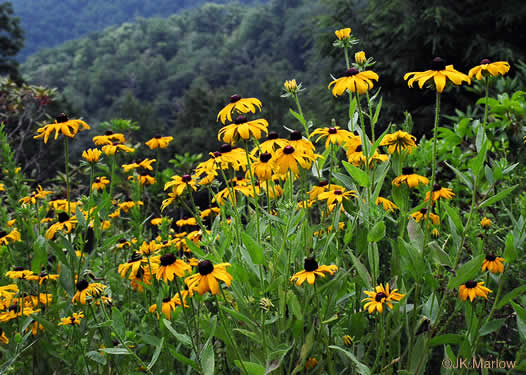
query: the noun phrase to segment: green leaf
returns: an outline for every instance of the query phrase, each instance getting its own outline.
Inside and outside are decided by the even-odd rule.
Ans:
[[[464,231],[464,227],[462,223],[461,219],[458,213],[458,209],[450,207],[450,204],[443,202],[442,201],[442,205],[446,210],[449,217],[450,217],[454,224],[458,232],[461,233]]]
[[[447,334],[436,336],[431,339],[429,344],[431,347],[440,345],[449,344],[459,344],[464,339],[464,335],[458,334],[454,334],[450,333],[452,334]]]
[[[501,300],[497,303],[496,308],[497,310],[503,307],[508,303],[517,297],[525,292],[526,292],[526,285],[522,285],[514,289],[501,298]]]
[[[263,345],[261,337],[258,333],[244,329],[238,328],[234,328],[233,330],[240,333],[254,341],[256,343],[262,346]]]
[[[526,341],[526,310],[524,309],[519,305],[513,302],[510,303],[513,307],[517,315],[516,316],[517,324],[520,335],[524,341],[525,339]]]
[[[487,199],[481,203],[478,207],[480,209],[493,204],[501,200],[511,193],[518,185],[514,185],[501,191],[492,197]]]
[[[342,163],[349,174],[360,186],[365,187],[369,186],[370,183],[369,178],[366,172],[355,166],[351,164],[346,161],[342,161]]]
[[[370,289],[371,288],[372,280],[370,275],[366,267],[362,264],[358,258],[354,256],[350,251],[349,254],[358,273],[358,274],[364,283],[365,286]]]
[[[253,263],[259,265],[264,264],[265,260],[264,254],[264,250],[247,232],[242,232],[241,235],[243,242],[245,246],[248,251]]]
[[[480,254],[482,255],[477,256],[461,266],[458,270],[456,275],[448,284],[448,288],[451,289],[456,288],[467,281],[472,279],[481,272],[482,264],[485,258],[485,254]]]
[[[200,373],[200,369],[196,362],[192,360],[181,354],[172,347],[169,347],[168,349],[171,355],[178,361],[186,365],[190,366],[195,370]]]
[[[150,370],[155,364],[159,357],[163,347],[164,343],[164,338],[163,336],[157,346],[152,358],[147,368]]]
[[[386,229],[384,221],[379,221],[381,222],[377,222],[369,232],[367,238],[369,242],[377,242],[384,238],[386,231]]]
[[[112,355],[131,355],[131,354],[127,349],[123,348],[103,348],[99,350]]]
[[[451,165],[447,162],[443,162],[451,169],[452,169],[462,182],[471,190],[473,189],[473,184],[467,176]]]
[[[231,315],[231,316],[237,320],[239,320],[249,324],[254,327],[257,327],[257,324],[254,322],[248,317],[239,312],[225,306],[221,305],[220,304],[220,308],[224,311]]]
[[[211,342],[211,338],[210,337],[207,341],[203,350],[201,353],[201,361],[203,369],[203,373],[206,375],[214,375],[215,366],[215,362],[213,346]]]
[[[100,364],[105,365],[106,365],[107,361],[107,358],[98,351],[90,351],[86,353],[86,357]]]
[[[484,336],[494,332],[498,330],[504,323],[506,319],[492,319],[492,320],[483,325],[479,331],[479,336]]]
[[[187,237],[185,240],[186,244],[193,254],[194,254],[199,258],[206,258],[207,256],[200,247],[196,245],[193,241],[190,241]]]
[[[192,342],[190,337],[185,334],[178,333],[173,327],[171,322],[168,320],[163,318],[163,321],[162,321],[164,325],[176,339],[178,341],[185,346],[189,348],[193,347],[192,346]]]
[[[243,369],[243,367],[247,370],[248,374],[249,375],[265,375],[265,371],[267,369],[263,366],[259,364],[251,362],[243,361],[242,360],[242,365],[239,360],[235,360],[234,363],[238,368]]]
[[[332,345],[328,347],[330,349],[337,350],[343,353],[353,362],[356,367],[356,370],[358,374],[363,375],[371,375],[371,370],[364,364],[359,361],[355,356],[355,355],[350,352],[339,347],[334,345]]]
[[[78,223],[81,228],[85,228],[86,226],[86,220],[84,215],[80,209],[80,208],[77,204],[76,208],[75,213]]]
[[[112,307],[112,313],[113,327],[117,333],[120,337],[124,337],[126,329],[125,328],[125,323],[122,314],[116,307]]]
[[[514,242],[514,236],[511,232],[507,234],[505,244],[504,257],[507,263],[513,263],[516,259],[518,255],[517,252]]]
[[[290,108],[289,107],[289,111],[295,118],[299,120],[302,125],[305,125],[306,121],[305,120],[301,115]]]
[[[372,123],[373,125],[377,123],[381,108],[382,107],[383,97],[380,97],[380,99],[376,107],[375,112],[373,116]]]

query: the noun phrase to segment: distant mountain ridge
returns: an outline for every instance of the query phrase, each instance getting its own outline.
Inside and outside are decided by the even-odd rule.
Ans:
[[[207,2],[222,4],[232,2],[232,0],[114,0],[110,1],[100,0],[11,0],[16,16],[20,18],[22,27],[25,33],[25,46],[18,56],[19,61],[23,61],[29,56],[41,49],[55,47],[66,41],[76,39],[95,31],[100,31],[109,26],[121,24],[124,22],[133,21],[137,18],[166,17],[185,9],[197,7]],[[266,0],[236,0],[237,3],[248,4],[265,1]]]

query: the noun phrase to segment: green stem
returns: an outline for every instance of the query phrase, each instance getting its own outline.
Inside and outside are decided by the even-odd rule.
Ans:
[[[254,195],[256,219],[256,235],[257,241],[259,244],[260,240],[260,229],[259,208],[258,197],[255,186],[255,179],[254,177],[250,159],[247,142],[245,141],[244,143],[247,162],[247,169],[248,169],[252,187],[253,195]]]
[[[111,201],[113,197],[113,190],[114,186],[115,170],[116,164],[117,150],[114,155],[113,155],[111,167],[110,187],[109,197],[111,203]]]
[[[70,206],[71,198],[70,191],[69,170],[69,153],[68,138],[64,136],[64,141],[65,149],[64,147],[65,160],[66,180],[66,194],[68,203],[67,206],[67,214],[70,215]]]
[[[373,123],[373,118],[371,104],[369,95],[368,91],[366,91],[366,95],[368,106],[370,122],[371,130],[371,140],[374,145],[375,141],[375,133],[374,131],[375,123]]]
[[[485,102],[484,111],[483,128],[485,129],[487,122],[488,101],[489,83],[489,78],[487,77],[485,77]]]

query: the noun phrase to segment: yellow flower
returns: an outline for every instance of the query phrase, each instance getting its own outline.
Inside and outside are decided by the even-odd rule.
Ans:
[[[137,178],[140,184],[143,185],[152,185],[156,183],[156,179],[148,174],[148,172],[144,171],[139,175],[138,174]],[[132,178],[133,178],[133,176],[129,176]]]
[[[492,223],[492,221],[486,217],[484,217],[480,222],[481,227],[484,229],[489,229],[491,227]]]
[[[436,90],[440,93],[442,93],[448,80],[455,85],[461,85],[464,80],[469,84],[471,83],[470,77],[454,69],[452,65],[447,65],[443,59],[436,57],[432,63],[432,69],[422,72],[412,72],[404,74],[404,81],[411,77],[408,82],[408,87],[413,87],[414,82],[417,81],[421,89],[426,81],[433,79]]]
[[[494,76],[503,75],[507,73],[510,68],[510,64],[505,61],[492,62],[488,59],[483,59],[479,65],[473,68],[469,71],[468,75],[470,79],[474,77],[478,80],[482,80],[484,77],[489,75]]]
[[[226,267],[232,266],[228,263],[221,263],[214,266],[209,260],[201,260],[198,265],[198,273],[186,278],[185,282],[189,290],[195,290],[201,295],[209,291],[214,295],[219,292],[219,287],[218,280],[224,281],[227,286],[230,286],[232,281],[232,276],[226,271]]]
[[[151,150],[158,148],[167,148],[169,143],[174,139],[170,136],[166,137],[156,136],[150,140],[145,143]]]
[[[346,130],[342,129],[338,126],[334,127],[322,128],[315,129],[311,134],[309,138],[310,138],[316,135],[320,135],[316,140],[317,143],[321,138],[327,137],[325,144],[325,149],[328,149],[330,146],[330,144],[336,144],[341,147],[343,143],[347,144],[353,139],[357,137],[354,134]]]
[[[296,176],[299,175],[299,170],[298,165],[305,169],[309,169],[311,166],[314,158],[304,153],[303,154],[299,151],[296,151],[295,148],[290,145],[288,145],[283,148],[278,150],[276,153],[276,164],[278,173],[282,174],[286,174],[290,169]]]
[[[75,303],[77,301],[84,305],[88,299],[96,298],[100,296],[103,291],[107,286],[100,283],[90,283],[83,279],[76,283],[76,287],[77,291],[72,299],[72,303]]]
[[[9,343],[9,339],[6,337],[5,333],[2,329],[1,327],[0,329],[0,342],[1,342],[7,345]]]
[[[135,151],[136,150],[132,148],[124,145],[118,142],[114,142],[111,144],[107,144],[102,147],[102,151],[107,155],[113,155],[118,151],[123,151],[127,153],[130,153]]]
[[[289,144],[287,140],[279,137],[278,133],[274,131],[270,131],[267,136],[267,140],[260,144],[259,147],[255,147],[251,152],[252,155],[256,154],[256,152],[274,154],[277,149],[282,148]]]
[[[76,325],[80,326],[81,319],[85,318],[84,317],[84,313],[82,312],[78,313],[73,313],[71,317],[61,318],[61,322],[57,324],[60,326],[63,325]]]
[[[341,96],[347,89],[351,92],[356,92],[360,94],[365,94],[369,90],[373,88],[373,84],[372,80],[378,81],[378,74],[370,70],[361,72],[354,68],[349,68],[344,74],[344,76],[333,81],[329,84],[329,88],[334,85],[332,92],[334,96]]]
[[[431,236],[434,238],[438,238],[440,234],[439,235],[439,231],[435,228],[433,228],[431,232]]]
[[[304,259],[304,270],[297,273],[293,275],[290,279],[291,282],[296,281],[296,285],[300,286],[306,281],[311,285],[313,285],[316,279],[316,276],[325,277],[325,273],[332,275],[339,269],[336,265],[318,265],[318,264],[314,257],[310,257]]]
[[[175,311],[177,305],[180,305],[180,301],[181,300],[177,299],[178,303],[177,304],[175,298],[173,298],[167,297],[162,300],[161,310],[167,319],[170,320],[172,311]],[[154,304],[149,307],[149,312],[155,312],[157,309],[157,304]]]
[[[459,298],[465,301],[469,296],[471,303],[475,297],[480,296],[487,300],[487,294],[492,292],[491,290],[483,286],[485,282],[478,282],[471,280],[460,286],[459,291]]]
[[[252,164],[253,173],[260,181],[264,181],[269,180],[272,176],[276,167],[273,159],[271,154],[267,152],[261,153],[258,161]]]
[[[251,112],[252,113],[256,113],[256,108],[261,111],[262,104],[258,99],[254,98],[243,98],[235,93],[230,99],[230,103],[223,108],[219,113],[217,117],[217,121],[221,120],[222,123],[225,124],[227,119],[232,122],[232,113],[235,112],[243,113],[243,114]]]
[[[352,31],[351,28],[343,28],[345,29],[340,29],[335,31],[335,33],[338,39],[340,40],[349,39]]]
[[[114,133],[108,129],[103,136],[96,136],[92,138],[93,142],[97,145],[111,145],[115,142],[121,143],[125,143],[125,138],[123,134],[121,133]]]
[[[49,240],[54,238],[56,231],[63,231],[66,233],[70,233],[77,223],[76,217],[71,217],[64,212],[60,212],[58,216],[59,221],[51,226],[47,231],[45,237]]]
[[[421,183],[425,185],[429,184],[429,179],[423,176],[418,175],[413,173],[413,169],[410,167],[404,167],[402,170],[402,175],[395,178],[391,183],[399,187],[403,183],[407,184],[411,188],[417,187]]]
[[[193,226],[197,225],[197,221],[196,218],[192,217],[188,218],[182,219],[176,221],[176,226],[180,227],[187,226]]]
[[[99,149],[87,149],[89,150],[85,150],[82,154],[82,157],[90,163],[97,163],[99,160],[102,153]]]
[[[349,162],[355,166],[359,167],[366,164],[366,158],[361,144],[356,142],[355,140],[351,140],[350,144],[348,145],[346,154]],[[390,158],[384,154],[379,154],[375,149],[375,153],[371,156],[369,156],[369,164],[370,164],[376,161],[381,162],[385,162]]]
[[[11,279],[26,279],[34,274],[31,270],[26,270],[22,267],[14,267],[12,271],[6,271],[5,276]]]
[[[388,146],[388,153],[391,154],[405,150],[410,153],[417,147],[415,142],[416,138],[408,133],[400,130],[392,134],[388,134],[381,140],[380,146]]]
[[[390,290],[387,282],[384,289],[383,284],[376,286],[375,291],[364,291],[369,297],[362,300],[361,302],[368,301],[364,306],[364,310],[367,309],[370,315],[376,311],[382,314],[383,310],[383,305],[385,302],[392,311],[393,307],[392,301],[399,301],[406,295],[404,294],[397,293],[397,289]]]
[[[421,221],[422,219],[426,219],[429,215],[429,217],[434,225],[436,225],[440,224],[440,217],[437,215],[431,212],[432,213],[427,214],[427,208],[422,208],[421,210],[414,213],[410,215],[410,216],[414,218],[417,223]]]
[[[395,209],[399,209],[394,203],[387,199],[386,198],[378,197],[376,200],[376,205],[378,205],[382,204],[385,211],[394,211]]]
[[[290,93],[293,94],[297,93],[298,87],[295,79],[292,80],[286,80],[284,84],[285,90]]]
[[[496,255],[491,254],[487,254],[484,261],[482,265],[482,270],[483,272],[487,269],[491,272],[495,274],[499,273],[503,273],[504,269],[504,265],[501,263],[505,261],[505,259],[504,258],[495,256]]]
[[[144,258],[140,253],[134,252],[128,262],[121,264],[119,264],[118,268],[118,272],[122,278],[125,278],[127,273],[131,270],[129,277],[130,280],[137,278],[137,274],[142,270],[152,264],[148,262],[148,259]]]
[[[363,64],[367,61],[366,56],[364,51],[360,51],[355,53],[355,60],[357,64]]]
[[[0,183],[0,191],[5,191],[5,185]]]
[[[309,357],[306,362],[305,365],[305,369],[308,369],[306,370],[312,369],[317,366],[318,362],[316,358],[310,357]]]
[[[22,204],[27,204],[31,203],[32,204],[36,204],[37,199],[43,199],[48,195],[54,193],[51,191],[44,191],[40,185],[39,184],[37,190],[31,193],[31,195],[20,199],[19,202],[24,203]]]
[[[330,206],[338,203],[342,203],[344,199],[346,200],[357,197],[356,191],[352,190],[347,190],[343,189],[343,190],[338,189],[336,190],[332,190],[332,185],[330,190],[322,193],[318,195],[318,200],[327,200],[327,205]]]
[[[169,253],[164,255],[160,257],[160,266],[156,274],[156,279],[159,280],[162,278],[165,283],[174,279],[174,276],[184,277],[186,271],[191,271],[191,267],[183,261],[176,258],[174,254]]]
[[[352,337],[348,335],[344,335],[343,337],[343,341],[344,345],[350,347],[348,346],[352,346],[353,342],[353,338]]]
[[[181,176],[171,176],[172,181],[166,183],[163,190],[166,190],[171,187],[173,192],[176,197],[180,196],[186,191],[197,190],[196,183],[192,178],[193,177],[187,174]]]
[[[21,236],[17,228],[15,228],[10,232],[8,233],[4,231],[0,231],[0,245],[8,245],[11,243],[16,242],[20,242],[21,240]]]
[[[45,125],[37,130],[38,135],[34,136],[35,139],[43,137],[46,145],[50,135],[55,131],[55,141],[60,133],[73,139],[79,130],[89,130],[90,128],[84,121],[78,120],[69,120],[67,116],[63,113],[56,117],[55,123]]]
[[[92,185],[92,191],[95,190],[102,190],[111,182],[104,176],[100,177],[96,177]]]
[[[453,189],[447,188],[443,188],[438,184],[433,185],[432,198],[433,201],[437,201],[439,198],[443,198],[448,200],[452,199],[455,195],[452,190]],[[425,201],[429,201],[430,192],[427,192],[425,197]]]
[[[263,119],[259,119],[251,121],[247,121],[247,118],[244,116],[238,116],[233,124],[228,125],[220,129],[218,136],[218,141],[222,138],[224,142],[234,145],[240,138],[244,140],[249,140],[252,136],[256,139],[260,139],[262,131],[268,134],[267,126],[268,128],[268,122]]]

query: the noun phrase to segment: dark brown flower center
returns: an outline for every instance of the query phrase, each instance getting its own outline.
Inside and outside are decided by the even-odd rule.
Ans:
[[[340,190],[335,190],[332,192],[336,195],[342,195],[342,191]]]
[[[25,270],[24,269],[24,267],[18,266],[16,267],[15,268],[14,266],[13,271],[17,271],[17,272]]]
[[[268,134],[268,139],[271,140],[278,139],[278,133],[274,131],[270,131]]]
[[[402,174],[405,175],[409,175],[414,173],[414,171],[412,167],[404,167],[402,170]]]
[[[241,98],[241,96],[237,94],[233,94],[235,95],[232,95],[230,99],[230,103],[234,103],[240,100]]]
[[[422,208],[420,211],[421,214],[425,215],[427,213],[428,209],[426,208]]]
[[[76,285],[77,290],[81,292],[87,288],[88,288],[89,284],[86,280],[85,281],[84,279],[77,282]]]
[[[94,182],[97,183],[99,183],[101,179],[99,178],[101,177],[96,177]]]
[[[47,272],[43,271],[39,276],[42,278],[46,277],[48,275]]]
[[[126,239],[122,238],[117,241],[121,244],[123,244],[127,242],[127,240]]]
[[[486,64],[490,64],[492,62],[488,59],[486,58],[482,60],[480,64],[482,65]]]
[[[168,266],[173,264],[176,262],[176,258],[174,254],[169,253],[164,255],[160,257],[161,266]]]
[[[111,130],[106,130],[108,131],[105,131],[104,135],[108,136],[114,134]]]
[[[148,172],[147,171],[143,171],[143,173],[142,171],[140,175],[144,177],[144,176],[148,176]]]
[[[487,261],[492,262],[496,260],[496,256],[492,254],[487,254],[485,258]]]
[[[328,181],[326,180],[319,182],[318,186],[321,187],[327,186],[328,185]]]
[[[58,218],[59,222],[62,223],[63,223],[69,220],[70,219],[69,215],[64,212],[60,212],[62,213],[59,213]]]
[[[231,151],[232,149],[231,145],[227,144],[224,144],[220,146],[220,152],[222,153],[226,153]]]
[[[381,292],[380,292],[376,294],[375,299],[376,302],[382,302],[383,299],[387,298],[387,295],[385,293]]]
[[[59,123],[63,123],[68,121],[69,120],[68,116],[63,113],[59,114],[56,118],[56,122]]]
[[[199,273],[203,276],[205,276],[213,272],[214,268],[214,267],[211,261],[207,260],[202,260],[204,261],[200,261],[198,265],[198,269]]]
[[[241,115],[237,117],[234,122],[236,123],[234,124],[241,124],[247,122],[247,118],[244,116]]]
[[[129,261],[128,262],[128,263],[132,263],[138,261],[142,258],[142,255],[140,253],[136,252],[134,252],[131,257]]]
[[[432,62],[431,65],[431,69],[435,71],[441,71],[445,69],[446,65],[446,64],[445,60],[439,57],[435,57]]]
[[[169,297],[167,297],[162,300],[163,303],[167,303],[170,302],[171,298]]]
[[[292,132],[290,136],[290,140],[297,141],[302,139],[302,135],[300,131],[295,130],[295,131]]]
[[[154,139],[155,137],[155,139],[159,139],[163,137],[160,135],[155,135]]]
[[[335,127],[331,127],[328,129],[328,133],[331,134],[335,134],[337,133],[337,129]]]
[[[214,151],[216,152],[213,152],[213,157],[216,158],[221,156],[221,152],[217,151]]]
[[[362,145],[358,145],[356,148],[355,152],[362,152]]]
[[[268,162],[271,158],[273,156],[269,153],[266,152],[260,155],[260,161],[264,163]]]
[[[349,68],[351,69],[347,69],[344,75],[348,77],[353,76],[359,73],[359,71],[358,70],[354,68]]]
[[[0,231],[0,238],[6,236],[7,234],[8,233],[4,231]]]
[[[186,174],[182,176],[182,180],[185,184],[186,183],[190,182],[192,178],[191,177],[189,174]]]
[[[465,287],[469,289],[473,289],[474,288],[478,285],[476,281],[470,280],[465,283]]]
[[[286,146],[285,146],[283,151],[285,155],[286,154],[289,155],[293,153],[294,153],[295,149],[292,146],[288,145]]]
[[[305,258],[304,263],[304,265],[305,271],[310,272],[312,272],[316,270],[319,266],[317,262],[314,257],[308,257],[310,258]]]
[[[437,191],[441,190],[441,185],[439,184],[434,184],[433,187],[433,191]]]

